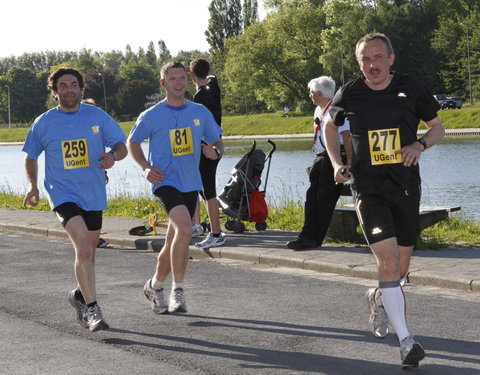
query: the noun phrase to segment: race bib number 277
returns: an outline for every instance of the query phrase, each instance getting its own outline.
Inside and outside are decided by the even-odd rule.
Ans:
[[[401,149],[400,134],[398,128],[392,128],[390,129],[371,130],[368,132],[371,163],[373,165],[377,165],[401,163],[403,159],[401,154],[394,153]]]
[[[87,143],[86,139],[79,139],[73,140],[62,141],[62,153],[64,165],[64,169],[73,169],[85,167],[89,166],[88,150]]]

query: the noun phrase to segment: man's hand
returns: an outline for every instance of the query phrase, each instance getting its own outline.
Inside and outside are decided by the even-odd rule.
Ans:
[[[423,145],[416,141],[411,144],[404,147],[397,151],[396,150],[396,154],[401,154],[402,156],[403,161],[403,165],[407,167],[414,165],[417,165],[420,159],[420,156],[423,150]]]
[[[32,187],[25,195],[23,202],[23,207],[26,207],[27,205],[28,204],[34,207],[36,207],[38,205],[39,201],[39,192],[38,188],[34,188]]]
[[[216,160],[220,158],[221,156],[220,150],[216,147],[211,144],[209,145],[203,144],[201,145],[202,149],[203,155],[207,158],[211,160]]]
[[[105,169],[109,169],[112,168],[115,162],[114,155],[110,152],[101,154],[98,159],[100,162],[100,160],[104,161],[99,165],[99,168]]]
[[[144,170],[145,176],[148,182],[152,183],[153,184],[158,184],[162,182],[163,178],[163,173],[158,169],[152,166],[150,166]]]
[[[351,176],[351,174],[349,168],[343,165],[339,165],[335,167],[334,172],[334,178],[335,182],[339,183],[343,183],[349,180]]]

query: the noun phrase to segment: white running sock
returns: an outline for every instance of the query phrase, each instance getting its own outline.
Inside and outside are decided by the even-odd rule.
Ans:
[[[179,288],[182,289],[184,289],[184,283],[182,282],[183,283],[178,283],[172,282],[172,289],[173,291]]]
[[[410,336],[406,321],[406,303],[402,288],[400,286],[399,281],[395,282],[379,282],[379,290],[381,294],[381,299],[383,306],[400,342],[406,337]]]
[[[163,282],[161,282],[154,277],[151,280],[151,287],[156,290],[159,290],[163,288]]]

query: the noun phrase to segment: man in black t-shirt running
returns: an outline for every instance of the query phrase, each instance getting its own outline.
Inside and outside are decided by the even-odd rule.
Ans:
[[[405,299],[400,280],[407,274],[411,256],[419,230],[420,177],[418,164],[422,151],[438,143],[444,135],[444,128],[437,114],[439,106],[428,89],[418,80],[411,76],[390,71],[395,55],[390,41],[384,34],[374,33],[362,37],[356,44],[356,57],[363,76],[346,84],[335,94],[330,111],[331,119],[326,125],[326,147],[332,161],[336,182],[343,183],[352,175],[356,210],[365,237],[377,261],[379,283],[377,288],[367,290],[367,299],[370,310],[370,329],[375,337],[385,337],[391,322],[400,343],[401,364],[403,368],[416,367],[425,355],[423,348],[414,339],[407,326],[405,312]],[[352,138],[352,162],[350,170],[346,170],[340,158],[337,127],[342,124],[348,114]],[[429,129],[424,136],[417,140],[417,130],[421,119]]]

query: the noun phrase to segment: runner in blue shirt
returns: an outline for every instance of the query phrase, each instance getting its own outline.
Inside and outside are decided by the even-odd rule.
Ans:
[[[78,323],[92,332],[108,328],[96,299],[95,270],[95,254],[102,223],[102,212],[107,206],[105,170],[111,168],[117,160],[123,159],[127,154],[125,143],[125,136],[118,124],[105,112],[94,106],[81,104],[84,85],[83,77],[77,70],[69,68],[60,68],[49,76],[48,86],[58,103],[58,107],[51,109],[37,118],[29,130],[23,150],[26,154],[25,159],[25,168],[28,181],[30,185],[24,199],[24,205],[37,206],[39,199],[39,190],[37,184],[37,159],[41,153],[45,151],[45,178],[44,183],[52,210],[55,212],[68,234],[75,250],[75,272],[78,287],[69,293],[69,301],[76,310]],[[109,152],[104,151],[106,147],[111,148]]]
[[[167,213],[169,220],[164,246],[158,257],[156,272],[153,278],[149,279],[144,286],[144,294],[151,303],[152,310],[158,314],[170,312],[187,312],[184,292],[184,279],[188,256],[189,245],[192,233],[192,218],[194,214],[198,193],[202,188],[202,182],[199,170],[199,162],[201,153],[209,159],[216,160],[222,156],[224,147],[220,136],[222,132],[208,109],[201,105],[184,99],[187,82],[185,67],[179,62],[170,62],[162,67],[160,83],[166,92],[166,99],[140,115],[130,134],[127,145],[132,156],[144,171],[146,179],[152,184],[152,191]],[[164,283],[170,271],[172,274],[172,288],[168,304],[164,296]],[[141,144],[147,138],[149,142],[148,161],[144,154]]]

